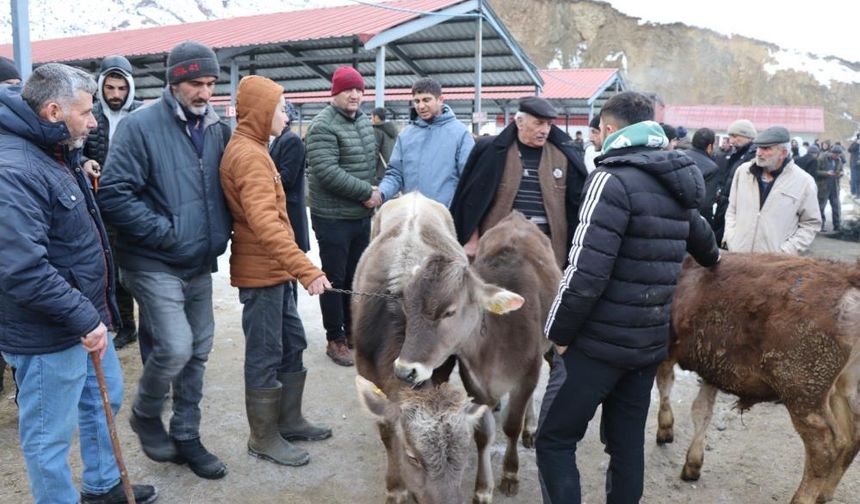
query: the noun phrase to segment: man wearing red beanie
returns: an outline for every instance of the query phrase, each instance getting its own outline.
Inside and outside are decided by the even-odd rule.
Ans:
[[[371,209],[362,204],[370,200],[374,189],[371,185],[376,172],[377,147],[371,122],[359,109],[364,90],[364,81],[359,72],[351,67],[339,67],[332,77],[332,103],[315,117],[306,136],[312,225],[318,241],[322,267],[334,287],[349,290],[358,260],[369,242]],[[328,342],[326,353],[337,365],[350,366],[354,364],[348,345],[350,326],[349,296],[328,292],[320,296],[320,305]]]

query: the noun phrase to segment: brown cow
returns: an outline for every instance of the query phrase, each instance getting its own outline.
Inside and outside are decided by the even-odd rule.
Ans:
[[[698,480],[701,470],[705,431],[711,419],[716,391],[721,390],[738,396],[737,407],[743,411],[760,402],[780,400],[785,404],[793,423],[805,446],[806,457],[802,481],[792,500],[792,504],[811,504],[830,500],[841,478],[860,448],[860,271],[860,262],[854,265],[785,255],[725,253],[719,265],[712,269],[699,268],[689,257],[685,263],[672,306],[673,339],[668,360],[658,369],[657,382],[661,397],[657,443],[672,442],[673,417],[668,396],[674,379],[673,364],[697,372],[705,381],[692,407],[695,433],[682,474],[684,480]]]
[[[395,377],[395,359],[399,364],[398,373],[416,386],[428,388],[432,372],[454,354],[459,357],[461,376],[469,394],[480,404],[495,405],[503,394],[510,392],[510,402],[503,429],[509,437],[501,488],[508,495],[518,492],[516,442],[523,427],[523,415],[527,416],[523,442],[532,446],[535,426],[531,396],[538,379],[542,355],[549,345],[540,332],[560,276],[547,238],[519,214],[508,219],[482,237],[476,264],[471,268],[461,246],[456,242],[452,221],[445,208],[421,196],[412,194],[384,205],[374,220],[374,238],[360,261],[353,284],[356,291],[389,293],[403,296],[402,300],[357,296],[353,297],[353,334],[355,338],[358,374],[378,385],[393,404],[380,418],[379,429],[388,453],[388,471],[386,479],[388,502],[402,502],[406,495],[404,486],[418,496],[426,490],[408,485],[416,481],[436,484],[424,457],[438,460],[438,453],[417,453],[415,440],[428,429],[424,422],[415,422],[414,415],[390,414],[390,409],[403,410],[403,388],[408,385]],[[461,415],[473,422],[480,457],[473,501],[491,502],[493,483],[489,449],[495,432],[494,418],[487,410],[479,417],[463,405]],[[527,300],[523,311],[502,315],[523,305],[523,296],[484,282],[488,280],[521,290]],[[400,450],[407,445],[413,451],[408,464],[399,463],[404,457]],[[417,337],[437,345],[423,347],[409,343]],[[363,402],[373,404],[373,395],[364,394]],[[443,373],[432,381],[436,382],[448,378]],[[421,477],[400,474],[418,471]],[[447,483],[459,487],[460,479]],[[430,449],[434,443],[420,443]],[[429,500],[423,502],[452,502]]]

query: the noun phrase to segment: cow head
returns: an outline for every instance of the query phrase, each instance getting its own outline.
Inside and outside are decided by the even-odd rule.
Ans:
[[[434,369],[439,366],[462,345],[480,331],[482,320],[486,310],[499,315],[521,308],[524,301],[522,297],[512,292],[484,282],[473,272],[464,258],[436,254],[431,256],[416,270],[403,292],[403,305],[406,321],[405,339],[399,355],[395,362],[395,373],[398,378],[414,384],[420,383],[430,378]]]
[[[463,503],[462,481],[465,467],[468,461],[474,427],[488,412],[487,406],[475,404],[468,400],[464,392],[446,384],[414,390],[408,389],[401,390],[399,402],[392,401],[373,383],[360,376],[356,376],[356,386],[361,404],[390,432],[391,456],[396,457],[395,464],[399,467],[400,475],[407,490],[412,493],[420,504],[442,504]]]

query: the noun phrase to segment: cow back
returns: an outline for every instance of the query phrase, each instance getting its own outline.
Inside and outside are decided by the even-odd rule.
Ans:
[[[739,407],[746,408],[758,402],[782,399],[788,406],[815,408],[819,405],[855,350],[860,333],[860,310],[852,310],[851,304],[860,303],[860,266],[786,255],[726,253],[716,268],[702,268],[689,258],[685,261],[673,302],[672,315],[673,338],[670,354],[683,368],[696,371],[705,381],[739,397]]]

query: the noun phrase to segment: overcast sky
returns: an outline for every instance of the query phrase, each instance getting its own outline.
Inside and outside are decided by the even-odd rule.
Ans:
[[[860,2],[853,0],[849,1],[821,0],[797,3],[780,0],[720,0],[709,2],[698,0],[649,2],[640,0],[605,0],[621,12],[650,21],[663,23],[678,22],[711,29],[724,34],[736,34],[774,43],[786,49],[795,49],[821,55],[831,55],[855,62],[860,62],[860,43],[857,36],[860,31]]]

